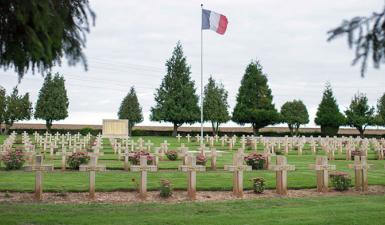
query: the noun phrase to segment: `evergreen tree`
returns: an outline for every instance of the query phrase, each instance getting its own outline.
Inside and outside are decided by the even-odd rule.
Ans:
[[[36,67],[41,72],[51,68],[52,66],[61,64],[61,60],[65,55],[70,65],[75,64],[80,61],[86,67],[86,61],[82,49],[85,45],[86,41],[86,34],[90,30],[89,18],[95,19],[94,12],[90,9],[88,0],[62,0],[58,1],[50,0],[36,0],[20,1],[4,0],[0,2],[0,65],[6,69],[10,68],[14,68],[21,78],[31,67],[33,71]]]
[[[0,86],[0,134],[2,134],[2,125],[4,121],[4,117],[6,104],[6,92],[4,88]]]
[[[384,43],[385,37],[385,7],[380,9],[380,12],[374,12],[368,17],[363,16],[359,16],[355,17],[350,20],[344,20],[340,26],[327,32],[330,34],[328,39],[329,41],[341,36],[346,36],[348,41],[349,48],[354,48],[355,56],[353,62],[353,66],[361,60],[361,76],[364,77],[367,67],[368,63],[368,59],[372,59],[373,64],[375,68],[379,68],[381,63],[385,63],[385,47]]]
[[[31,118],[32,110],[32,104],[29,99],[29,93],[27,93],[23,96],[19,94],[17,87],[16,86],[13,90],[12,94],[6,97],[6,103],[4,117],[5,125],[5,133],[8,134],[9,129],[14,123],[15,122],[22,120],[28,120]]]
[[[69,103],[65,86],[65,82],[64,77],[57,73],[53,77],[51,73],[48,73],[44,81],[42,88],[40,89],[38,99],[36,103],[35,112],[35,119],[42,119],[46,121],[46,127],[49,132],[52,126],[53,121],[62,120],[68,117],[68,107]]]
[[[380,126],[385,126],[385,93],[380,97],[382,98],[378,99],[377,105],[377,109],[376,124]]]
[[[283,121],[287,123],[291,133],[293,136],[293,131],[294,129],[297,136],[298,134],[299,128],[301,124],[305,124],[309,123],[309,115],[306,107],[302,101],[300,100],[292,100],[294,101],[284,103],[281,108],[281,113]]]
[[[166,62],[167,72],[160,86],[156,91],[155,98],[156,105],[151,108],[151,120],[169,122],[173,123],[173,135],[177,136],[177,129],[184,123],[189,123],[191,124],[199,120],[200,116],[200,111],[198,105],[198,97],[195,92],[194,82],[191,80],[190,73],[190,67],[187,65],[186,58],[183,53],[182,44],[178,42],[172,53],[172,57]]]
[[[227,92],[222,84],[216,84],[213,78],[210,77],[207,84],[204,89],[204,96],[203,107],[204,121],[211,121],[212,127],[213,135],[217,134],[221,123],[225,123],[230,120],[230,116],[228,110],[229,106],[227,100],[228,93]]]
[[[233,120],[239,124],[251,123],[252,125],[254,134],[258,133],[260,128],[262,128],[268,125],[277,123],[279,120],[279,115],[275,108],[274,104],[272,102],[273,98],[270,87],[269,89],[266,75],[262,71],[262,66],[257,62],[251,62],[247,67],[244,75],[242,79],[241,84],[237,96],[237,102],[233,112]]]
[[[128,128],[130,137],[132,134],[132,129],[135,124],[143,121],[142,109],[140,106],[134,87],[131,87],[130,91],[123,100],[120,106],[118,114],[119,119],[128,119],[129,121]]]
[[[337,134],[339,127],[345,123],[345,118],[340,111],[333,93],[330,83],[327,83],[324,91],[322,99],[318,107],[316,115],[315,122],[317,125],[321,126],[321,134],[326,135],[332,136]]]
[[[355,127],[359,132],[361,137],[364,137],[364,133],[367,126],[374,125],[374,107],[369,107],[368,102],[367,96],[361,93],[357,93],[353,98],[349,107],[345,112],[347,119],[347,124],[352,127]]]

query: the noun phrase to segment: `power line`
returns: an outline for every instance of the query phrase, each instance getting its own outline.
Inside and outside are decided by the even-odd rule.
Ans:
[[[89,88],[93,88],[101,90],[107,89],[108,90],[116,91],[121,92],[128,92],[129,90],[128,86],[127,89],[120,89],[123,88],[127,88],[124,86],[120,86],[120,88],[113,87],[104,85],[102,86],[94,86],[90,85],[78,84],[71,83],[68,85],[72,86],[85,87]],[[155,88],[143,86],[136,86],[135,84],[135,87],[140,89],[155,90]],[[26,77],[22,78],[25,79],[37,81],[41,81],[39,78],[35,77]],[[66,81],[72,82],[70,81],[74,80],[80,80],[82,79],[72,78]],[[15,76],[11,74],[6,74],[4,73],[0,75],[2,75],[11,76],[16,78]],[[88,80],[84,80],[82,81],[86,81]]]

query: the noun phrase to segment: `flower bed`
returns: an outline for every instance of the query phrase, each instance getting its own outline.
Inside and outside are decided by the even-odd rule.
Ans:
[[[170,197],[172,194],[172,189],[171,182],[168,180],[161,180],[160,192],[160,196],[164,198]]]
[[[88,163],[88,162],[90,158],[87,154],[88,153],[82,152],[76,152],[69,156],[67,163],[68,161],[68,165],[71,169],[75,170],[79,169],[80,165]]]
[[[204,155],[200,153],[200,155],[199,153],[196,157],[196,164],[199,165],[204,165],[202,166],[206,165],[207,159],[208,158]]]
[[[129,160],[131,164],[135,165],[139,165],[140,163],[140,157],[143,156],[147,156],[147,164],[150,165],[153,163],[154,159],[154,157],[149,154],[151,153],[144,151],[136,151],[138,152],[134,152],[133,155],[130,155],[128,160]]]
[[[265,158],[262,154],[256,153],[252,153],[250,154],[244,158],[245,161],[247,165],[251,166],[253,170],[265,169],[264,168],[264,164],[266,159]]]
[[[339,191],[343,191],[348,190],[351,184],[351,179],[348,173],[344,172],[336,171],[337,172],[330,173],[331,181],[332,179],[332,184],[335,188],[335,190]]]
[[[176,151],[174,150],[168,150],[166,153],[167,158],[172,161],[178,160],[177,159],[178,155]]]
[[[16,149],[10,149],[5,152],[1,157],[1,159],[4,163],[6,171],[7,170],[16,170],[22,168],[23,164],[25,163],[24,154],[22,150],[23,149],[18,148]]]
[[[253,189],[255,193],[260,194],[264,192],[265,188],[265,182],[264,178],[260,177],[256,177],[258,178],[254,178],[252,179],[253,185]]]

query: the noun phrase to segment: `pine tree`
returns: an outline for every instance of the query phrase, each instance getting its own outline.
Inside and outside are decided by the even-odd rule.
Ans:
[[[230,120],[230,116],[228,110],[229,106],[227,100],[228,93],[227,92],[222,84],[216,84],[213,78],[210,77],[207,84],[204,89],[204,96],[203,107],[204,121],[210,121],[212,125],[213,136],[218,133],[219,126],[221,123],[225,123]]]
[[[292,100],[294,101],[289,101],[283,104],[281,108],[281,113],[283,121],[287,123],[291,133],[293,136],[293,131],[294,129],[297,136],[299,132],[299,128],[301,124],[305,124],[309,123],[309,115],[306,107],[302,101],[300,100]]]
[[[247,67],[244,75],[242,79],[241,84],[237,96],[237,102],[233,112],[233,116],[232,120],[242,125],[246,123],[252,123],[253,131],[255,135],[259,132],[259,129],[271,124],[276,124],[279,120],[279,115],[272,102],[273,98],[271,91],[267,83],[267,79],[266,75],[262,71],[262,67],[257,60],[256,62],[251,62]]]
[[[368,104],[368,100],[365,94],[359,93],[357,93],[353,98],[349,107],[346,111],[345,111],[347,124],[352,127],[355,127],[359,132],[361,137],[364,137],[364,133],[366,129],[367,126],[374,125],[375,118],[374,117],[374,107],[370,107]]]
[[[346,36],[350,48],[354,48],[355,56],[353,60],[353,65],[361,61],[361,76],[364,77],[367,67],[368,63],[368,59],[371,59],[374,66],[374,68],[379,68],[381,64],[385,62],[385,47],[384,43],[385,35],[385,7],[380,9],[380,12],[373,12],[369,17],[361,16],[357,16],[349,20],[344,20],[341,25],[336,28],[331,30],[327,33],[331,36],[329,36],[328,41],[329,41],[341,36]]]
[[[0,2],[0,65],[6,69],[10,68],[14,68],[21,78],[30,68],[37,69],[42,72],[52,67],[52,66],[61,64],[61,60],[65,55],[70,65],[75,64],[80,61],[87,68],[86,60],[82,50],[86,42],[86,34],[90,30],[89,18],[95,19],[95,13],[90,9],[88,0],[62,0],[58,1],[46,0],[39,0],[17,1],[4,0]]]
[[[31,118],[32,110],[32,104],[29,99],[29,93],[27,93],[23,96],[19,94],[17,87],[16,86],[13,90],[12,94],[6,97],[6,103],[4,117],[5,125],[5,132],[7,135],[10,128],[14,123],[15,122],[22,120],[28,120]]]
[[[345,123],[345,118],[340,111],[333,93],[330,83],[327,83],[325,88],[321,102],[318,107],[316,115],[315,122],[317,125],[321,126],[321,134],[326,135],[332,136],[337,134],[339,127]]]
[[[0,86],[0,134],[2,134],[2,125],[4,121],[6,102],[6,92],[4,88]]]
[[[62,120],[68,117],[68,107],[69,103],[65,86],[65,82],[64,77],[57,73],[53,77],[51,73],[48,73],[44,81],[42,88],[40,89],[38,99],[36,103],[35,112],[35,119],[42,119],[46,121],[46,127],[49,132],[52,126],[53,121]]]
[[[160,86],[156,91],[155,98],[156,105],[151,108],[151,120],[169,122],[173,123],[173,135],[176,136],[178,127],[185,123],[189,123],[191,124],[199,120],[200,116],[200,111],[198,105],[198,97],[195,92],[194,82],[191,80],[190,73],[190,67],[187,65],[186,58],[183,53],[182,44],[178,42],[172,53],[172,57],[166,62],[167,72]]]
[[[385,126],[385,93],[380,97],[382,98],[378,99],[377,105],[377,109],[376,124],[380,126]]]
[[[141,108],[137,97],[136,92],[134,87],[131,87],[130,91],[123,100],[120,106],[118,114],[119,119],[128,119],[129,121],[128,127],[130,137],[132,134],[132,129],[135,124],[143,121],[142,108]]]

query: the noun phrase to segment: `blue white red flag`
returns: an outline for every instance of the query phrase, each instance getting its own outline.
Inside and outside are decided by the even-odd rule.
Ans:
[[[222,35],[224,34],[227,28],[228,22],[227,17],[221,14],[216,13],[216,12],[204,9],[202,9],[202,30],[205,29],[209,29],[214,31]]]

